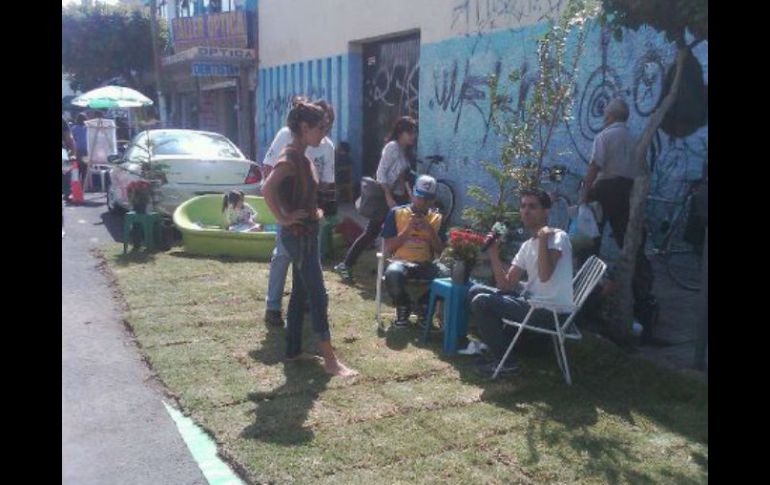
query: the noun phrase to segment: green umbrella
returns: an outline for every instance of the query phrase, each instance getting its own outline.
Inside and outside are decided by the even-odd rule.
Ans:
[[[152,105],[153,101],[137,91],[130,88],[118,86],[107,86],[98,88],[78,96],[70,102],[72,105],[94,109],[125,108],[139,107]]]

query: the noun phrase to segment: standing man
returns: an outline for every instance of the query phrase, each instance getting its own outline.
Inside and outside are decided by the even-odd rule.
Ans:
[[[266,324],[272,326],[284,326],[284,321],[282,315],[282,298],[289,265],[291,261],[290,256],[281,242],[280,231],[279,227],[271,260],[266,301],[266,312],[264,318]],[[319,145],[315,147],[311,145],[307,147],[305,154],[313,163],[320,181],[319,192],[324,193],[334,190],[335,169],[334,164],[334,145],[327,135],[331,130],[335,117],[333,108],[324,99],[312,102],[324,110],[327,129],[324,137]],[[285,126],[279,130],[266,153],[263,163],[263,180],[267,179],[285,146],[292,140],[291,130]]]
[[[600,233],[594,244],[594,254],[599,254],[605,226],[609,221],[612,231],[613,237],[619,248],[623,249],[625,236],[630,214],[630,196],[635,177],[639,174],[639,168],[635,163],[634,157],[635,141],[626,124],[629,117],[629,107],[621,98],[614,98],[605,108],[605,127],[595,138],[592,150],[591,159],[584,181],[580,199],[581,203],[596,201],[600,203],[604,215],[599,224]],[[643,234],[641,244],[635,258],[635,267],[632,287],[635,305],[635,312],[640,303],[648,300],[652,287],[653,275],[651,265],[644,253],[646,234]]]

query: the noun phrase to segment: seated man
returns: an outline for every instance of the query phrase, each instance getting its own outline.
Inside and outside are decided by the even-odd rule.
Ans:
[[[501,318],[522,322],[531,307],[525,299],[533,298],[550,303],[561,313],[567,314],[574,309],[572,281],[572,250],[568,236],[564,231],[546,226],[551,200],[543,190],[522,190],[520,205],[521,222],[532,237],[523,243],[507,271],[503,267],[499,253],[499,242],[495,241],[488,250],[497,289],[480,286],[473,287],[469,292],[471,311],[475,316],[482,341],[487,344],[494,357],[494,362],[483,364],[480,370],[483,374],[492,375],[507,349],[517,329],[502,323]],[[539,309],[530,318],[528,324],[553,326],[553,318],[550,311]],[[518,371],[518,366],[511,353],[500,373],[514,373]],[[528,277],[520,292],[519,283],[525,271]],[[562,322],[566,319],[565,315],[559,318]]]
[[[386,216],[381,235],[384,239],[385,253],[391,255],[391,261],[385,272],[385,282],[387,290],[397,308],[397,315],[394,324],[395,328],[402,328],[408,325],[412,304],[410,297],[405,290],[406,280],[413,279],[430,280],[440,276],[441,268],[433,261],[443,250],[445,241],[439,234],[442,216],[437,210],[430,210],[436,195],[436,179],[427,175],[421,175],[415,183],[410,204],[392,207]],[[428,295],[427,287],[425,293],[418,301],[417,315],[421,322],[424,318]]]

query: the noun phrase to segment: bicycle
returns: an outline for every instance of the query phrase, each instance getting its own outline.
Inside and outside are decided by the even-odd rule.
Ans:
[[[443,179],[437,178],[436,207],[442,215],[442,230],[450,223],[455,207],[455,194],[450,183],[447,179]],[[411,179],[410,183],[413,184],[417,177],[424,174],[430,175],[434,165],[444,162],[444,157],[440,155],[431,155],[424,157],[428,164],[426,169],[420,172],[414,166],[410,170]],[[420,167],[424,167],[426,163],[425,161],[418,159],[416,165]]]
[[[686,241],[685,234],[686,228],[691,216],[692,207],[695,194],[700,186],[701,180],[690,182],[685,198],[679,201],[656,196],[648,196],[646,200],[674,206],[673,213],[670,219],[665,218],[657,229],[653,227],[650,217],[645,217],[645,229],[649,236],[647,253],[662,258],[668,274],[679,287],[691,291],[699,291],[701,284],[702,246]],[[657,237],[662,231],[663,236]]]
[[[570,209],[573,205],[571,198],[565,194],[563,183],[567,176],[571,176],[575,178],[580,178],[579,186],[583,179],[576,175],[571,173],[565,165],[553,165],[543,168],[540,178],[540,186],[549,194],[552,203],[549,214],[548,226],[557,228],[567,231],[571,220]]]

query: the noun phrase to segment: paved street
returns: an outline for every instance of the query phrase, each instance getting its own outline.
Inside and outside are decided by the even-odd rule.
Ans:
[[[162,390],[140,358],[136,348],[122,323],[119,309],[105,278],[97,269],[97,260],[90,254],[89,249],[120,238],[120,219],[109,215],[104,204],[104,194],[90,194],[86,195],[87,206],[66,207],[64,212],[66,235],[62,242],[62,484],[206,484],[205,480],[162,403]]]

